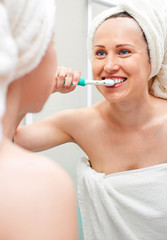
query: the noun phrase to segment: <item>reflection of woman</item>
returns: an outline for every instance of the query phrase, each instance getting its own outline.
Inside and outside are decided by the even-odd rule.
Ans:
[[[89,159],[83,158],[79,165],[78,174],[78,195],[82,218],[85,240],[104,240],[112,239],[117,240],[158,239],[165,240],[167,235],[166,225],[167,221],[167,150],[166,146],[167,126],[167,92],[166,88],[167,60],[167,29],[166,14],[167,6],[166,1],[125,0],[116,7],[108,10],[97,16],[91,27],[88,41],[91,58],[94,79],[114,79],[119,82],[113,87],[98,86],[98,89],[105,98],[105,100],[95,105],[85,109],[65,111],[50,117],[34,125],[21,128],[16,135],[16,141],[28,148],[39,151],[67,142],[75,142],[84,150]],[[66,85],[70,86],[71,82],[76,81],[76,75],[72,79],[69,72],[66,73],[63,67],[58,73],[58,81],[59,91],[63,91],[64,75],[67,75]]]
[[[55,71],[57,67],[56,54],[53,38],[54,16],[55,10],[54,1],[50,0],[8,0],[0,2],[0,122],[0,197],[0,240],[57,240],[77,239],[76,210],[73,184],[65,172],[51,161],[43,156],[30,153],[12,143],[12,139],[16,128],[17,118],[29,111],[34,112],[40,111],[48,97],[53,90]]]

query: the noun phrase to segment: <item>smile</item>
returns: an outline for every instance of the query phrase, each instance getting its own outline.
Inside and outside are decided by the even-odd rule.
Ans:
[[[103,77],[102,80],[106,80],[109,79],[107,80],[111,79],[115,81],[114,87],[113,85],[112,88],[120,86],[121,84],[127,80],[127,78],[120,77],[116,77],[112,76],[114,77],[110,76],[112,77]]]

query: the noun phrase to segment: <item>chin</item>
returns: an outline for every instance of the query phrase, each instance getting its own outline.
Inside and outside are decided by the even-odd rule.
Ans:
[[[106,100],[110,102],[117,103],[127,100],[128,98],[127,94],[112,94],[109,96],[104,96]]]

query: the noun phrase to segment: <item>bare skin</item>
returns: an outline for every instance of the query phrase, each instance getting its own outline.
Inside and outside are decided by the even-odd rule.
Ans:
[[[55,69],[57,68],[56,54],[53,39],[49,45],[45,55],[38,67],[28,74],[12,82],[8,89],[6,112],[3,121],[3,126],[4,136],[3,140],[0,144],[0,207],[0,239],[5,240],[56,240],[64,240],[68,239],[77,240],[77,227],[76,202],[74,188],[72,181],[65,171],[49,159],[43,156],[35,154],[23,149],[12,142],[13,135],[19,118],[27,112],[36,112],[41,110],[48,97],[53,90],[54,84]],[[49,62],[55,62],[55,65]]]
[[[98,86],[97,88],[105,98],[105,100],[90,107],[78,110],[70,110],[59,113],[30,126],[22,127],[17,130],[15,137],[16,142],[26,148],[35,151],[39,151],[51,148],[67,142],[73,142],[79,145],[87,155],[91,164],[92,168],[98,172],[102,172],[108,174],[140,168],[146,167],[158,164],[167,163],[167,150],[166,146],[167,126],[167,101],[162,99],[156,98],[150,95],[148,89],[148,81],[151,68],[146,44],[141,30],[137,23],[131,18],[120,18],[110,19],[101,24],[95,34],[94,41],[94,55],[92,63],[92,67],[94,79],[101,80],[104,78],[127,79],[123,83],[115,85],[115,87]],[[65,69],[58,73],[59,77],[57,81],[61,81]],[[63,79],[59,84],[59,91],[63,90]]]
[[[17,147],[6,139],[0,149],[1,153],[0,182],[0,191],[1,195],[0,204],[0,209],[1,213],[0,220],[0,239],[9,240],[27,240],[29,239],[34,240],[38,239],[43,240],[48,239],[52,240],[59,239],[77,239],[77,234],[76,225],[77,227],[76,214],[75,195],[72,181],[64,171],[57,165],[47,158],[33,154],[18,147]]]

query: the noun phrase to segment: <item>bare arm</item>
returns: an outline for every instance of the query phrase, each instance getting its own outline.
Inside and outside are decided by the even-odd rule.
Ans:
[[[74,142],[72,135],[70,131],[72,124],[73,116],[75,119],[75,111],[64,111],[64,112],[57,114],[47,118],[37,123],[30,125],[17,128],[14,138],[14,142],[26,149],[33,151],[40,151],[48,149],[67,142]],[[55,85],[54,92],[68,93],[74,90],[76,86],[80,76],[80,72],[76,71],[73,71],[69,68],[59,67],[56,73],[55,80]]]
[[[25,148],[32,151],[42,151],[59,145],[68,142],[74,142],[74,140],[70,131],[73,124],[72,122],[73,118],[75,119],[76,110],[68,110],[51,116],[34,124],[30,125],[24,126],[19,127],[16,131],[14,139],[15,143],[16,143],[24,148]]]

